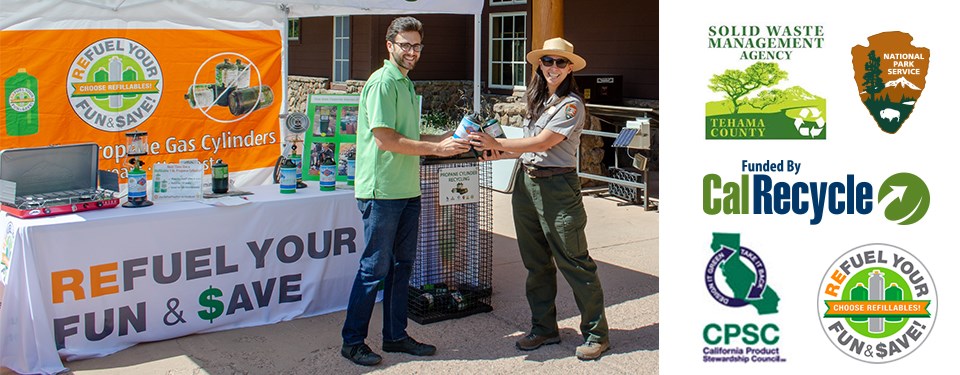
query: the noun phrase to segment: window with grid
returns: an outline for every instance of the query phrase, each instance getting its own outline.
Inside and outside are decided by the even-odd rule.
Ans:
[[[524,0],[490,0],[490,5],[492,6],[505,5],[524,4],[528,1]]]
[[[488,73],[488,80],[491,88],[512,88],[525,86],[526,82],[525,77],[526,31],[526,12],[516,13],[498,13],[490,15],[490,59]]]
[[[334,50],[333,73],[333,81],[338,82],[342,82],[348,80],[350,76],[350,16],[338,16],[334,18]]]
[[[300,36],[300,18],[289,18],[288,21],[288,40],[299,40]]]

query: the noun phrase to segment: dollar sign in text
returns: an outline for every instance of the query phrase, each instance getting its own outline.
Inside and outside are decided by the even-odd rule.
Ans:
[[[211,286],[199,295],[199,305],[209,308],[206,310],[202,310],[198,311],[198,316],[204,320],[209,320],[212,325],[213,320],[220,316],[223,312],[224,304],[214,297],[222,297],[223,295],[221,290]]]

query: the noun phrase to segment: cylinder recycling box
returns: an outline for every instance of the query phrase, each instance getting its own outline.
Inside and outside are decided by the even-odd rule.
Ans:
[[[5,81],[6,115],[6,134],[10,136],[24,136],[38,133],[38,82],[36,78],[28,74],[25,68],[20,68],[16,74],[10,77]]]

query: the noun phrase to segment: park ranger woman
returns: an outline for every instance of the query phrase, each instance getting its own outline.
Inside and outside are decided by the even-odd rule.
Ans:
[[[581,314],[581,332],[585,342],[576,349],[576,356],[583,360],[597,359],[609,348],[607,319],[604,310],[603,294],[595,263],[588,253],[584,230],[587,220],[582,201],[576,167],[580,136],[587,114],[572,73],[585,67],[587,61],[574,53],[573,45],[560,37],[544,41],[543,48],[529,52],[526,59],[534,68],[535,73],[529,83],[525,97],[527,110],[523,139],[495,139],[481,132],[470,134],[473,146],[486,150],[487,160],[519,156],[523,172],[515,180],[512,200],[517,239],[522,260],[527,271],[526,295],[531,311],[531,331],[515,343],[519,350],[534,350],[543,345],[560,343],[555,302],[557,287],[556,272],[558,268],[570,285]]]

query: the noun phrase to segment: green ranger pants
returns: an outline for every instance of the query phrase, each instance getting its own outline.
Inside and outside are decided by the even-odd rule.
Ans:
[[[545,177],[532,177],[519,171],[512,198],[514,219],[521,258],[528,273],[526,281],[526,295],[532,314],[532,334],[552,336],[558,333],[557,315],[555,301],[557,290],[556,272],[558,268],[573,290],[576,303],[581,313],[580,330],[586,341],[603,342],[608,341],[608,325],[604,310],[603,293],[595,262],[589,255],[584,231],[587,219],[580,193],[579,177],[574,172]]]

